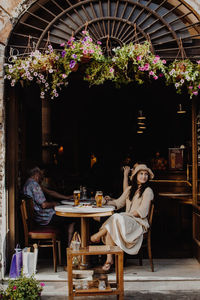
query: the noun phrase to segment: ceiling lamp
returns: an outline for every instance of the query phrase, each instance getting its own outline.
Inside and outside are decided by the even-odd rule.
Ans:
[[[187,111],[182,109],[182,104],[178,104],[178,108],[177,113],[180,114],[185,114],[186,112]]]
[[[143,114],[142,110],[139,110],[138,116],[137,119],[142,120],[146,119],[146,118]]]
[[[139,129],[146,129],[146,127],[144,126],[139,126]]]
[[[143,122],[138,122],[138,125],[144,126],[146,124]]]
[[[137,132],[138,134],[142,134],[144,132],[142,130],[138,130]]]

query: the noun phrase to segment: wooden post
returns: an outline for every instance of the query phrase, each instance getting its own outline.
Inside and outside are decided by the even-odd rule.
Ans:
[[[49,143],[51,140],[51,122],[50,124],[51,116],[51,110],[49,101],[46,99],[42,99],[42,144],[44,147],[45,143]],[[42,150],[42,159],[43,163],[47,164],[50,163],[50,158],[51,160],[50,153],[48,146],[47,148],[43,147]]]

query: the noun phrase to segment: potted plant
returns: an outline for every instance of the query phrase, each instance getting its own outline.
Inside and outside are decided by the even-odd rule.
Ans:
[[[104,62],[103,60],[100,64],[97,60],[92,61],[86,69],[85,72],[84,80],[88,81],[90,85],[98,85],[102,84],[106,81],[109,80],[113,80],[115,75],[114,72],[114,68],[113,68],[111,59],[107,58],[104,58]]]
[[[8,283],[8,286],[6,290],[1,289],[0,292],[0,299],[7,300],[37,300],[41,299],[41,293],[45,284],[43,283],[39,283],[34,277],[34,276],[29,277],[25,277],[22,272],[22,274],[16,279],[10,279]]]
[[[40,98],[44,98],[45,94],[50,88],[49,82],[51,81],[52,74],[57,71],[57,61],[59,60],[59,56],[54,51],[51,45],[49,45],[47,50],[43,54],[38,50],[31,52],[26,58],[21,58],[16,56],[12,56],[9,63],[4,64],[6,75],[3,77],[11,82],[11,86],[14,86],[19,80],[28,84],[34,81],[41,86],[41,93]]]
[[[198,94],[198,90],[200,87],[200,72],[198,63],[197,65],[196,65],[188,59],[177,60],[176,58],[168,67],[168,71],[166,74],[166,81],[167,85],[172,84],[174,85],[177,91],[177,93],[181,94],[184,87],[186,87],[188,92],[190,96],[191,99],[193,96]]]
[[[131,43],[120,48],[114,49],[115,55],[113,58],[113,62],[115,63],[115,68],[119,69],[118,70],[118,78],[115,80],[119,82],[122,81],[122,82],[126,81],[129,82],[135,80],[140,84],[144,83],[144,78],[149,77],[147,78],[152,78],[156,80],[160,77],[164,77],[166,70],[165,66],[166,62],[165,60],[161,60],[159,56],[152,53],[150,49],[150,43],[147,41],[142,44],[135,44]]]

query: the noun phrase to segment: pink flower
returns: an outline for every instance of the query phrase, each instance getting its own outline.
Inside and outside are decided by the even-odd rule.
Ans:
[[[189,86],[189,89],[193,89],[193,86]]]
[[[166,60],[162,60],[162,63],[165,64],[166,64]]]
[[[92,49],[88,51],[90,52],[88,53],[94,53],[94,50]]]
[[[196,97],[198,95],[198,91],[193,91],[193,93]]]
[[[41,282],[40,284],[43,288],[45,285],[45,283]]]
[[[143,60],[142,59],[142,56],[137,56],[136,60],[137,59],[139,61]]]
[[[158,79],[158,76],[156,76],[152,77],[156,80]]]
[[[198,87],[200,90],[200,85]]]
[[[150,70],[149,75],[153,75],[152,76],[155,74],[153,73],[155,72],[151,71]]]
[[[148,71],[150,66],[149,65],[147,62],[144,67],[144,70],[147,71]]]
[[[83,54],[88,54],[88,51],[87,50],[83,50]]]
[[[144,67],[140,67],[139,65],[138,69],[141,71],[144,71],[146,69]]]
[[[200,60],[196,62],[198,63],[199,64],[200,64]]]
[[[99,45],[103,44],[99,41],[97,41],[97,44]]]
[[[17,286],[13,286],[13,290],[16,290],[17,288]]]
[[[82,30],[82,32],[85,36],[88,32],[84,30],[83,32]]]
[[[114,69],[112,68],[110,68],[109,72],[112,73],[114,72]]]

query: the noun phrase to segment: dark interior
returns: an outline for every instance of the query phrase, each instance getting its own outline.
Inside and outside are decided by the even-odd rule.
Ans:
[[[47,167],[55,188],[62,193],[70,194],[81,185],[86,185],[89,192],[101,189],[107,194],[117,198],[121,193],[123,176],[122,167],[127,156],[131,158],[131,165],[137,161],[146,163],[151,167],[151,161],[157,151],[168,161],[168,148],[185,145],[184,156],[184,169],[174,172],[170,171],[168,167],[165,171],[155,172],[155,179],[164,178],[186,178],[186,163],[191,163],[191,101],[187,95],[178,95],[174,88],[165,86],[162,80],[144,84],[140,86],[133,84],[118,89],[111,83],[89,88],[88,84],[78,78],[71,77],[68,87],[62,90],[59,97],[51,102],[51,131],[52,143],[57,145],[49,147],[51,160]],[[153,222],[153,257],[192,257],[192,206],[180,206],[179,202],[173,199],[162,199],[156,194],[157,206]],[[23,163],[24,169],[31,164],[41,164],[41,153],[42,149],[41,134],[41,101],[38,96],[39,92],[34,86],[26,89],[21,89],[22,111],[26,111],[26,119],[23,118],[25,140],[26,156]],[[146,117],[146,128],[143,134],[137,134],[137,116],[140,109]],[[154,183],[155,192],[166,191],[175,191],[178,185],[170,184],[164,186]],[[98,159],[94,169],[90,167],[90,157],[93,152]],[[178,105],[180,102],[186,110],[186,114],[177,114]],[[179,185],[179,190],[190,190],[187,184]],[[63,145],[63,153],[57,150]]]

